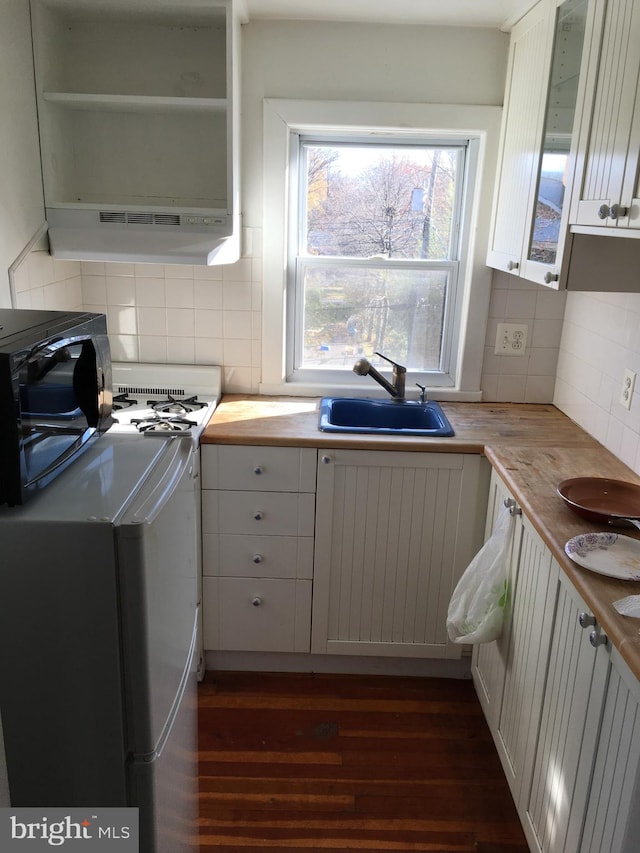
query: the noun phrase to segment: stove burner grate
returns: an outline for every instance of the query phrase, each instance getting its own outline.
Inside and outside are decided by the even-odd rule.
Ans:
[[[189,435],[192,427],[196,425],[193,421],[180,417],[161,417],[158,413],[156,415],[138,419],[131,418],[131,423],[135,425],[137,429],[145,435],[156,435],[160,436],[175,435]]]
[[[116,395],[113,398],[113,410],[116,411],[134,407],[138,404],[138,400],[130,397],[127,391]]]
[[[166,400],[148,400],[147,403],[155,412],[176,415],[183,415],[206,407],[207,403],[198,400],[196,395],[179,400],[168,394]]]

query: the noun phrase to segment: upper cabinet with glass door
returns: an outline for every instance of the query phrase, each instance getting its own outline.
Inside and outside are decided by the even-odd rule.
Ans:
[[[512,30],[502,137],[488,258],[489,265],[542,284],[558,287],[569,209],[569,195],[576,143],[574,128],[577,107],[584,97],[583,50],[592,26],[593,11],[588,0],[541,0]]]
[[[640,2],[636,0],[597,0],[596,31],[587,74],[594,80],[595,92],[590,108],[583,113],[579,134],[575,189],[572,202],[570,220],[572,231],[610,236],[640,236]]]

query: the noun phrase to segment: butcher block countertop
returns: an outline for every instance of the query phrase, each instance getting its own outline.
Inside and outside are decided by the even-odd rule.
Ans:
[[[456,434],[449,438],[410,438],[320,432],[318,428],[318,399],[225,395],[201,438],[202,444],[269,445],[376,450],[483,453],[501,476],[526,514],[633,673],[640,679],[640,620],[621,616],[612,607],[613,602],[628,595],[640,593],[640,582],[626,582],[598,575],[573,563],[564,553],[565,542],[576,534],[607,529],[586,521],[567,508],[556,492],[556,485],[564,479],[585,476],[607,477],[640,484],[639,476],[552,405],[473,403],[440,403]],[[626,535],[640,537],[640,532],[631,527],[615,528]]]
[[[487,444],[535,444],[543,446],[570,445],[601,447],[597,442],[551,405],[464,403],[440,403],[456,434],[451,438],[411,437],[321,432],[318,428],[319,399],[286,397],[247,397],[226,394],[218,406],[201,439],[202,443],[265,445],[282,445],[303,447],[483,453]]]

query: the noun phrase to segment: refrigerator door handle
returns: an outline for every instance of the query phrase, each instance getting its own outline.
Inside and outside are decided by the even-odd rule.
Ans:
[[[160,757],[166,744],[170,737],[175,720],[178,714],[187,685],[194,669],[194,664],[197,646],[199,607],[195,611],[195,616],[192,637],[186,663],[177,692],[159,738],[153,750],[146,753],[134,753],[133,758],[133,764],[150,764]]]
[[[131,517],[131,522],[152,524],[164,507],[178,485],[187,466],[193,466],[191,442],[179,439],[169,439],[175,447],[173,455],[166,465],[166,469],[162,476],[149,495],[144,498]]]

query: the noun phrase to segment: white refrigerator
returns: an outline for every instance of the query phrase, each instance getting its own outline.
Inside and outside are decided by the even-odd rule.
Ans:
[[[98,439],[72,466],[25,506],[0,510],[0,699],[12,806],[93,807],[133,806],[139,808],[141,853],[183,853],[197,851],[197,710],[196,658],[198,599],[200,493],[198,475],[198,453],[189,439],[105,435]]]

